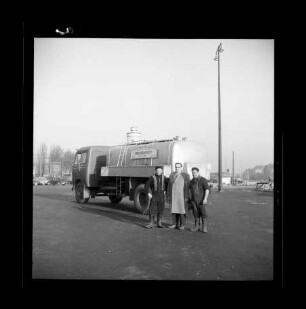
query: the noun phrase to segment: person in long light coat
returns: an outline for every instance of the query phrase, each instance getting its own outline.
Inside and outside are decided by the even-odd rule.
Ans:
[[[170,174],[168,188],[167,192],[168,202],[169,202],[172,216],[172,225],[168,227],[171,229],[177,228],[176,229],[184,230],[185,226],[186,213],[188,212],[189,190],[190,177],[188,173],[182,172],[182,164],[179,162],[175,164],[175,172]]]

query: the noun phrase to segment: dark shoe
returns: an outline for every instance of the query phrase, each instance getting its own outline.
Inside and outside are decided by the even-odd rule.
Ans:
[[[164,228],[164,226],[160,224],[159,225],[158,223],[157,228]]]

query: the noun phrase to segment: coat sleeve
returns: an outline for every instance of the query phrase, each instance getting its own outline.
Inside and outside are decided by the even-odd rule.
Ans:
[[[153,177],[151,176],[147,181],[145,185],[145,191],[147,195],[150,191],[151,187],[151,186],[153,182]]]
[[[207,190],[211,189],[210,188],[206,179],[206,178],[203,177],[202,179],[202,183],[204,191]]]
[[[201,180],[201,182],[203,190],[203,200],[206,194],[206,190],[210,190],[210,188],[206,179],[207,178],[202,177]]]

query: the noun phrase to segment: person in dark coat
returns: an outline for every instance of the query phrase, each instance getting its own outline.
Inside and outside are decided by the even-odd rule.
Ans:
[[[163,172],[163,168],[164,167],[160,166],[155,167],[156,173],[149,178],[145,186],[145,191],[148,196],[150,200],[148,208],[144,212],[144,214],[148,213],[149,215],[150,223],[145,227],[150,228],[154,227],[154,218],[157,217],[157,228],[163,228],[162,222],[162,215],[164,211],[166,198],[165,196],[167,191],[168,179],[164,176]]]
[[[197,231],[200,229],[201,219],[202,221],[202,227],[201,231],[205,233],[207,232],[207,214],[205,206],[207,205],[208,197],[210,192],[210,188],[206,179],[199,175],[199,170],[197,167],[193,167],[192,170],[193,179],[191,180],[189,185],[190,195],[190,202],[194,217],[195,221],[195,228],[190,231]]]

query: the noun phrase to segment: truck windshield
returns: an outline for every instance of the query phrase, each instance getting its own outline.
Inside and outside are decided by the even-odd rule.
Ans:
[[[81,162],[79,163],[86,163],[87,152],[85,152],[81,154]]]
[[[81,155],[80,153],[76,153],[75,158],[74,164],[76,164],[80,163]]]
[[[87,152],[82,152],[84,153],[77,153],[75,157],[75,162],[73,163],[77,164],[81,164],[80,163],[82,164],[86,163]]]

